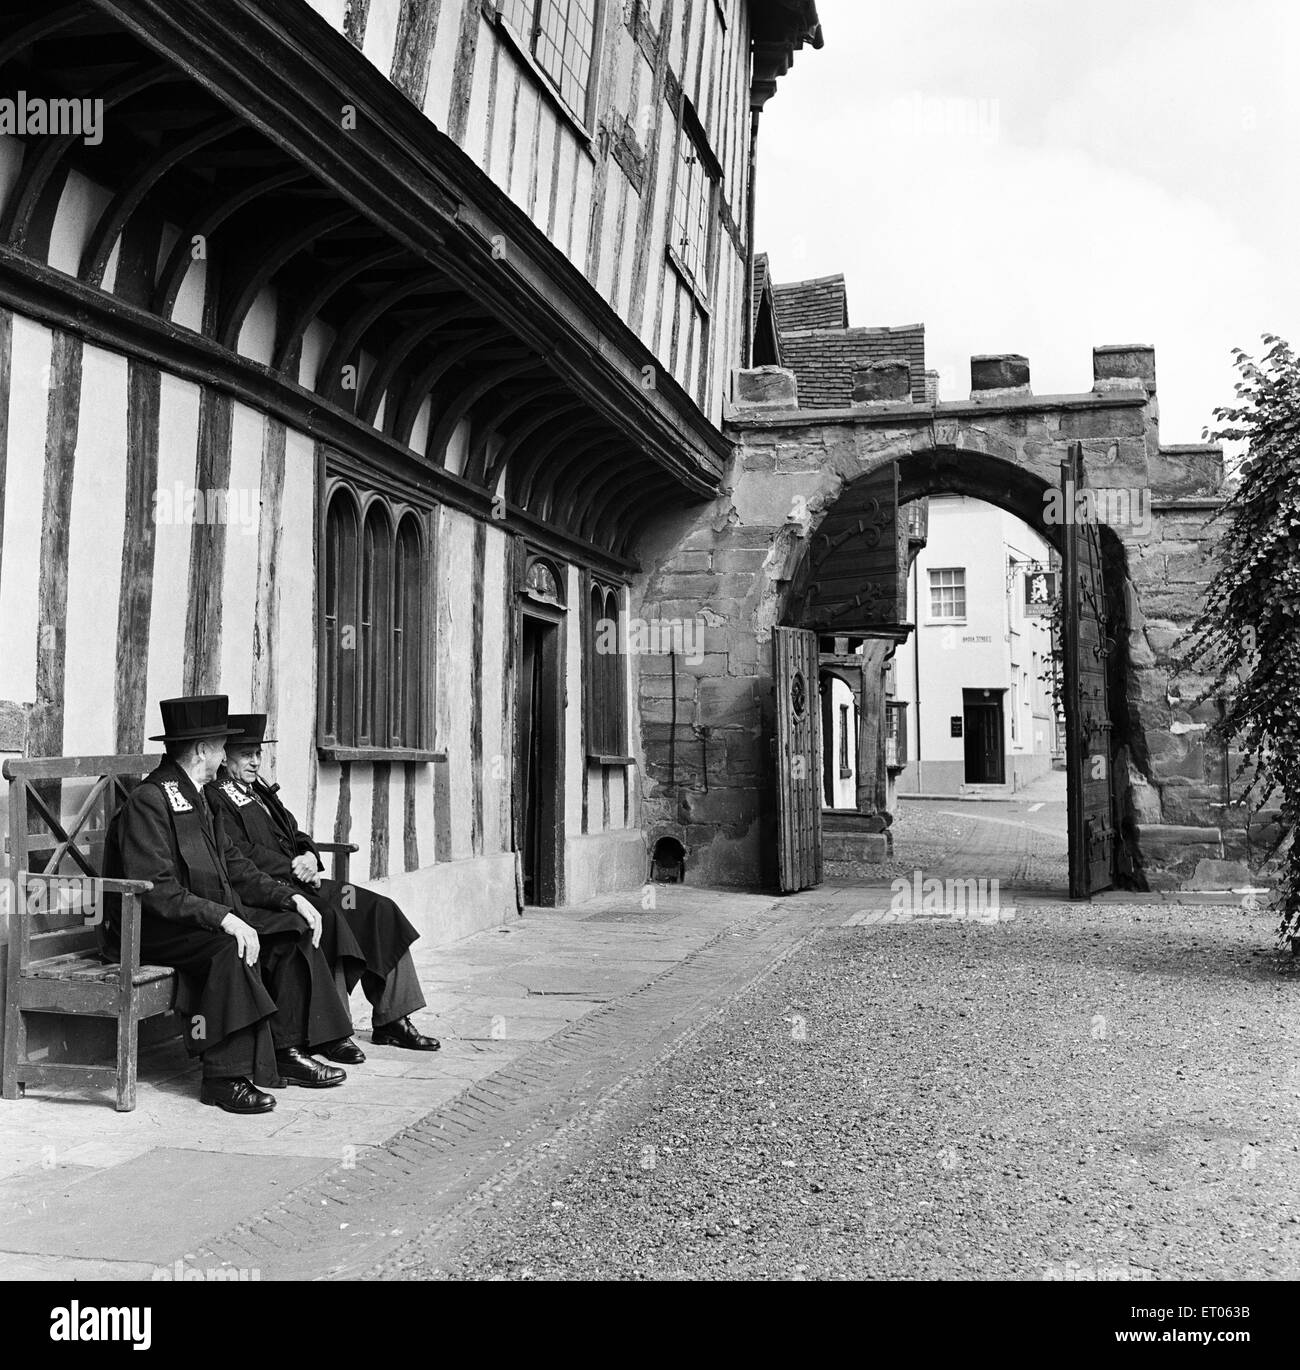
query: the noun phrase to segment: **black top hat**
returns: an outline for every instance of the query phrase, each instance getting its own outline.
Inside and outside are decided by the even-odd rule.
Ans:
[[[229,715],[229,726],[241,734],[233,740],[238,746],[255,746],[276,742],[275,738],[264,736],[269,717],[264,713]]]
[[[169,742],[203,740],[237,735],[240,729],[228,717],[228,697],[224,695],[201,695],[162,700],[159,705],[164,729],[162,734],[151,737],[151,741]]]

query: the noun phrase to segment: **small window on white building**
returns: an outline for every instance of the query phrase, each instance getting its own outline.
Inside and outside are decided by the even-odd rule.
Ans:
[[[966,617],[965,568],[938,568],[929,570],[930,602],[930,621],[964,621]]]

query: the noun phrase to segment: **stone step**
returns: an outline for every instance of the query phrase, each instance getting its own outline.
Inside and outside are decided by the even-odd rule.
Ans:
[[[878,864],[888,858],[888,839],[886,834],[854,832],[837,833],[823,831],[823,862],[869,863]]]
[[[823,833],[876,833],[881,830],[884,820],[880,815],[870,815],[848,810],[823,810],[822,817]]]

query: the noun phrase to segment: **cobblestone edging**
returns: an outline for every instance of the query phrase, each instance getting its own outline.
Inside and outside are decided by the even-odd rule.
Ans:
[[[835,901],[824,896],[777,901],[755,919],[752,915],[728,924],[709,941],[629,995],[605,1005],[473,1085],[379,1147],[360,1149],[352,1164],[342,1164],[293,1191],[273,1207],[185,1256],[196,1261],[260,1269],[268,1280],[357,1278],[401,1266],[401,1251],[429,1239],[434,1229],[464,1221],[484,1194],[514,1182],[564,1130],[592,1123],[632,1078],[645,1073],[834,918]]]

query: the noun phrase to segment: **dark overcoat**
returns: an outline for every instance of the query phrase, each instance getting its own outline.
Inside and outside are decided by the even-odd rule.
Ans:
[[[224,769],[206,793],[213,810],[222,812],[234,846],[266,875],[302,894],[321,912],[325,923],[322,946],[333,964],[342,966],[350,992],[365,969],[386,978],[419,933],[392,899],[359,885],[322,878],[318,889],[294,879],[291,862],[296,855],[309,854],[321,865],[319,850],[278,796],[278,788],[258,779],[250,787],[234,780]]]
[[[167,758],[131,794],[111,820],[105,842],[105,876],[150,881],[154,887],[141,897],[141,956],[144,963],[173,966],[182,975],[177,1007],[187,1018],[187,1046],[195,1055],[245,1027],[266,1028],[277,1007],[266,982],[286,956],[300,956],[307,966],[306,1040],[314,1045],[348,1035],[351,1023],[336,991],[326,958],[311,943],[311,934],[293,905],[292,891],[265,875],[231,842],[221,816],[215,816],[183,769]],[[219,926],[232,911],[257,930],[263,951],[251,968],[240,957],[235,939]],[[106,953],[116,960],[121,946],[118,900],[108,897],[101,934]]]

